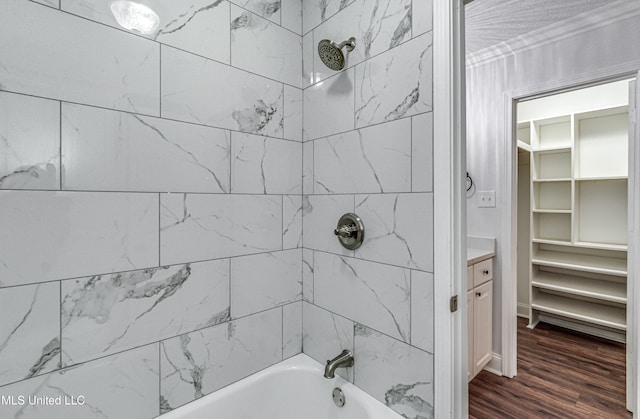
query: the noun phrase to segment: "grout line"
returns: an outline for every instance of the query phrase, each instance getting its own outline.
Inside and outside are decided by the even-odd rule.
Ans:
[[[312,296],[312,302],[315,303],[316,290],[315,277],[316,268],[315,261],[315,251],[311,249],[312,255],[312,259],[311,263],[312,269],[312,291],[313,289]]]
[[[232,322],[245,319],[279,309],[283,305],[291,304],[298,301],[294,301],[292,302],[287,302],[280,305],[242,316],[223,322],[213,325],[206,326],[165,338],[148,342],[122,350],[105,355],[68,365],[63,368],[45,373],[38,376],[31,377],[17,381],[0,385],[0,389],[8,386],[14,384],[30,380],[34,378],[76,368],[82,365],[103,359],[151,346],[164,343],[166,341],[172,340],[190,334],[203,331],[209,329],[226,325]]]
[[[63,341],[62,336],[62,281],[59,281],[59,296],[58,300],[59,304],[59,333],[60,345],[59,362],[57,367],[54,371],[62,368]]]
[[[412,326],[413,320],[413,297],[413,291],[412,287],[413,283],[413,270],[409,270],[409,328],[408,332],[409,338],[409,344],[413,344]]]
[[[183,52],[198,56],[202,58],[222,64],[231,67],[231,64],[220,61],[177,47],[164,43],[148,37],[143,36],[127,30],[88,18],[84,16],[76,14],[66,10],[54,8],[34,1],[35,0],[29,0],[30,2],[57,10],[58,12],[102,26],[116,31],[122,33],[132,36],[141,40],[147,41],[155,43],[179,50]],[[265,78],[278,82],[279,81],[238,67],[232,67],[243,71]],[[302,36],[287,28],[281,26],[274,22],[268,21],[297,36]],[[236,6],[265,20],[265,18],[257,14],[234,3],[232,3]],[[232,4],[229,0],[228,4]],[[291,85],[293,87],[297,87],[292,85]]]
[[[413,39],[414,35],[414,19],[415,15],[414,11],[414,0],[411,0],[411,23],[410,21],[411,26],[410,39]],[[433,5],[430,5],[431,8],[433,8]],[[422,0],[420,1],[424,1],[426,0]]]
[[[242,131],[235,129],[226,127],[222,127],[194,122],[155,115],[129,111],[120,109],[111,108],[79,102],[76,102],[54,98],[23,93],[18,91],[4,90],[0,88],[0,92],[1,92],[46,100],[59,101],[63,103],[71,104],[98,109],[108,111],[146,117],[161,120],[179,123],[188,125],[205,127],[212,129],[234,132],[261,137],[267,137],[271,139],[300,143],[302,141],[295,140],[258,133]]]
[[[95,105],[65,100],[13,91],[0,89],[1,92],[47,100],[60,101],[64,104],[65,103],[94,108],[109,111],[141,116],[189,125],[198,126],[219,130],[234,132],[242,134],[258,136],[259,137],[267,137],[272,139],[299,143],[302,141],[292,140],[281,137],[276,137],[259,133],[246,132],[235,129],[204,124],[195,122],[148,114],[116,109]],[[385,121],[364,126],[358,128],[359,130],[380,125],[386,124],[420,115],[433,113],[433,109],[395,119],[391,121]],[[320,140],[347,133],[355,130],[347,130],[306,140],[302,142],[308,142]],[[304,125],[304,117],[303,119],[303,127]]]
[[[281,359],[284,360],[284,306],[285,305],[281,306]]]
[[[354,252],[350,252],[352,255],[346,254],[342,254],[334,253],[329,251],[314,249],[313,248],[314,252],[318,252],[338,257],[344,257],[356,260],[357,261],[362,261],[392,267],[400,269],[409,269],[414,270],[419,272],[423,272],[433,274],[433,272],[418,268],[414,267],[409,267],[401,265],[396,265],[386,262],[379,261],[360,257],[353,256],[353,253]]]
[[[75,194],[116,194],[139,195],[157,194],[172,195],[182,194],[191,195],[202,195],[214,197],[227,197],[244,196],[260,198],[279,197],[283,193],[272,193],[268,194],[258,193],[236,193],[208,192],[163,191],[142,191],[98,190],[65,189],[61,191],[56,189],[52,190],[48,189],[8,189],[0,189],[0,195],[3,192],[31,192]],[[304,194],[304,196],[332,196],[355,195],[402,195],[414,193],[415,194],[433,194],[433,192],[411,192],[410,190],[402,191],[392,191],[383,192],[370,192],[364,191],[352,192],[312,193]]]
[[[423,349],[415,346],[396,337],[387,334],[375,328],[358,321],[351,319],[315,303],[308,303],[320,309],[333,315],[352,322],[354,323],[354,327],[359,324],[379,334],[394,340],[400,343],[428,354],[433,355],[433,353]],[[354,341],[355,344],[355,338]]]
[[[413,161],[414,157],[413,148],[413,140],[414,132],[413,128],[414,122],[414,118],[412,115],[410,123],[410,184],[410,188],[411,192],[414,192],[413,173]],[[430,165],[433,166],[433,164]]]
[[[311,176],[311,195],[315,195],[316,178],[315,175],[315,148],[316,144],[315,142],[311,142],[311,148],[312,146],[311,152],[312,162],[310,170]]]
[[[286,31],[297,36],[302,37],[302,35],[282,25],[282,18],[280,22],[280,23],[275,22],[270,19],[244,7],[233,2],[233,0],[228,0],[229,3],[234,5],[239,8],[256,16],[267,21],[270,24],[277,26]],[[282,6],[280,9],[280,14],[282,11]]]
[[[62,146],[63,138],[63,130],[62,126],[63,122],[63,105],[61,100],[59,103],[59,140],[58,138],[59,144],[59,160],[58,164],[59,166],[59,190],[62,191],[63,187],[63,150]]]
[[[162,260],[161,255],[162,236],[161,215],[161,193],[158,193],[158,266],[162,266],[161,263]]]
[[[158,346],[158,356],[159,354],[158,363],[158,396],[159,394],[158,401],[158,411],[160,416],[162,413],[161,409],[162,403],[161,404],[162,390],[162,377],[161,364],[162,366],[161,358],[162,356],[161,351],[161,347],[162,345],[159,341]]]
[[[152,266],[143,266],[139,268],[129,270],[115,271],[96,273],[72,277],[59,278],[55,279],[37,282],[32,282],[21,284],[11,285],[0,287],[0,290],[14,288],[31,286],[41,284],[54,283],[52,282],[75,280],[96,276],[103,276],[116,274],[129,273],[158,267],[158,265],[154,265]],[[269,251],[222,257],[198,260],[194,260],[164,265],[163,267],[171,267],[180,266],[188,264],[195,264],[200,263],[234,259],[259,255],[273,254],[295,250],[299,248],[289,248],[284,250],[276,249]]]
[[[353,131],[361,130],[386,124],[391,124],[397,121],[413,118],[412,117],[433,113],[433,109],[429,111],[409,115],[389,121],[386,121],[375,123],[357,128],[339,132],[310,139],[304,142],[310,142],[329,139],[329,138],[350,133]]]
[[[337,76],[341,75],[349,70],[357,67],[368,62],[373,59],[378,57],[391,51],[394,51],[401,47],[405,44],[414,40],[418,39],[423,36],[427,34],[432,33],[432,31],[428,31],[424,33],[419,35],[414,38],[410,38],[393,47],[386,50],[378,53],[367,58],[362,61],[355,64],[349,66],[343,69],[338,72],[332,74],[318,80],[313,79],[315,81],[305,88],[313,87],[327,80]],[[314,74],[315,76],[315,59],[314,61]],[[315,39],[314,44],[315,46]]]
[[[347,9],[348,7],[357,2],[357,0],[355,0],[343,8],[336,11],[335,13],[321,21],[321,22],[312,28],[310,29],[305,33],[302,34],[305,35],[312,31],[314,31],[322,25],[327,22],[335,16]],[[304,31],[304,26],[303,28],[303,33]]]

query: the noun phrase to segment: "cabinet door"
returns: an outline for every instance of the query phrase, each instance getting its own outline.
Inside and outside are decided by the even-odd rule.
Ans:
[[[475,376],[474,371],[474,290],[470,290],[467,294],[468,321],[468,382]]]
[[[474,271],[473,266],[468,266],[467,269],[467,291],[471,290],[474,286]]]
[[[474,362],[474,375],[481,371],[487,363],[491,360],[492,354],[492,287],[493,281],[489,281],[481,286],[474,289],[473,303],[474,309],[473,330],[474,328],[474,354],[473,358]]]

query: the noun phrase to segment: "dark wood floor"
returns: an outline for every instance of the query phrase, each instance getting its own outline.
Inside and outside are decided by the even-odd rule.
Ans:
[[[603,418],[632,418],[631,414],[625,410],[625,345],[576,333],[541,323],[534,330],[526,329],[526,319],[518,319],[518,375],[510,380],[485,371],[480,372],[469,385],[469,414],[470,418]]]

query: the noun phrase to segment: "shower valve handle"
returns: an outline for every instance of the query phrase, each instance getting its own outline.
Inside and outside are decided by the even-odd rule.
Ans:
[[[343,237],[352,237],[354,232],[358,231],[358,227],[353,224],[349,225],[343,225],[340,227],[335,229],[334,232],[335,235]]]

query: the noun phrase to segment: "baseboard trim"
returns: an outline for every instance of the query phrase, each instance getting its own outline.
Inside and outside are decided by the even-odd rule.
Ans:
[[[492,357],[488,364],[483,369],[494,374],[498,376],[502,376],[502,359],[501,355],[494,352],[493,351],[492,356]]]
[[[523,318],[529,319],[529,314],[530,310],[529,305],[522,303],[517,303],[517,316]]]

